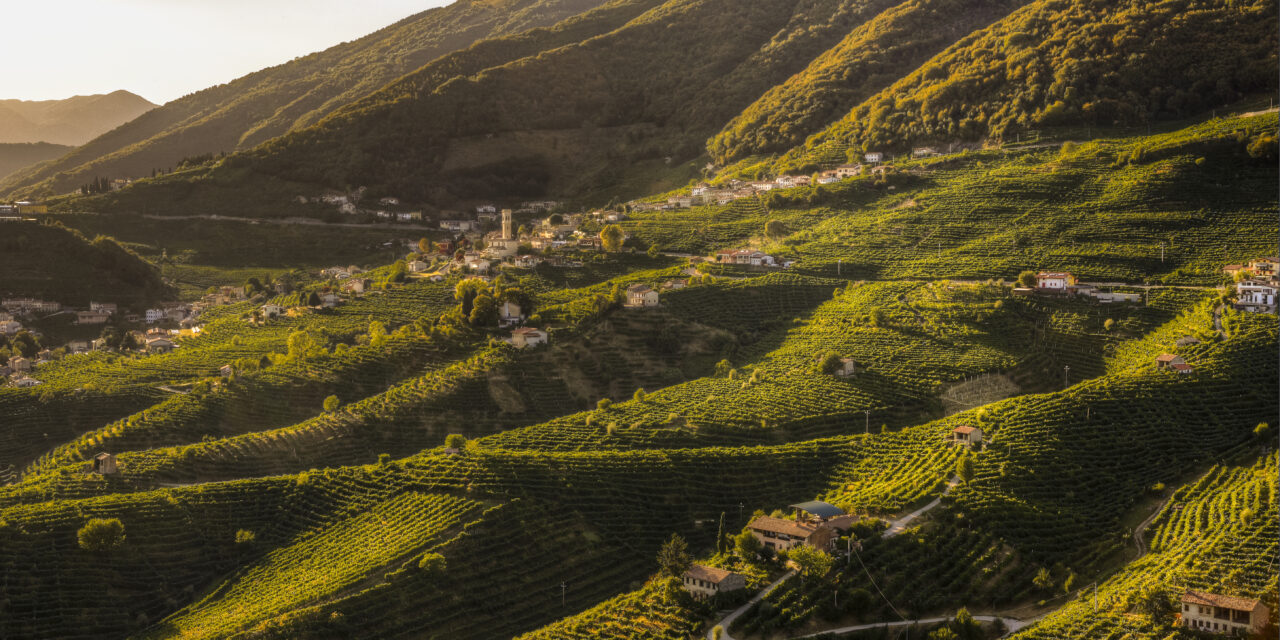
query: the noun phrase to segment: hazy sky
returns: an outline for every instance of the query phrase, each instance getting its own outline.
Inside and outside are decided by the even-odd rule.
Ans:
[[[0,98],[54,99],[126,89],[158,104],[364,35],[425,9],[446,4],[452,0],[0,0],[0,23],[5,25],[0,66]]]

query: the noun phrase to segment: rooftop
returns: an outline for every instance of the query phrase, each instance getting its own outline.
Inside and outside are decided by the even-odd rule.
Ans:
[[[715,584],[718,584],[735,573],[724,569],[695,564],[684,573],[684,577],[701,580]]]
[[[1247,598],[1221,595],[1189,590],[1183,596],[1181,602],[1188,604],[1195,604],[1212,606],[1245,611],[1252,611],[1261,604],[1259,600]]]
[[[846,514],[843,510],[835,506],[825,502],[819,501],[811,501],[790,505],[790,508],[798,509],[822,518],[828,518]]]
[[[750,529],[783,534],[799,538],[806,538],[817,529],[811,525],[807,525],[788,520],[765,516],[761,516],[752,521],[748,526]]]

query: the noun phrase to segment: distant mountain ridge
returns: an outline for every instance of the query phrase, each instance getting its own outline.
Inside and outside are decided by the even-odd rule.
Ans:
[[[158,106],[143,98],[128,91],[120,90],[111,93],[72,97],[60,100],[29,101],[14,99],[0,100],[0,143],[35,143],[42,142],[63,145],[78,146],[139,116]],[[0,176],[9,173],[0,169]]]

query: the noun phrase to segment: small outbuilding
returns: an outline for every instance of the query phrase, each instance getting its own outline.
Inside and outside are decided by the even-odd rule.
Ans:
[[[102,475],[110,475],[118,473],[118,462],[116,456],[110,453],[102,452],[94,457],[91,462],[90,470],[94,473]]]
[[[958,445],[967,445],[971,446],[980,445],[984,442],[984,433],[980,428],[968,425],[962,425],[954,428],[951,433],[948,439],[951,443]]]
[[[1155,359],[1155,363],[1157,370],[1166,370],[1173,369],[1175,365],[1186,364],[1183,358],[1173,354],[1165,353],[1160,355]]]

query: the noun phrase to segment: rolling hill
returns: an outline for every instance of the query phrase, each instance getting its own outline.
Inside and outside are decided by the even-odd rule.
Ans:
[[[362,38],[270,68],[185,96],[129,121],[123,126],[88,141],[55,164],[11,175],[0,184],[0,193],[23,194],[64,193],[96,176],[141,177],[177,166],[183,158],[250,148],[268,139],[309,124],[444,54],[466,47],[478,40],[550,25],[601,4],[605,0],[461,0],[445,7],[424,11]]]
[[[29,101],[10,99],[0,100],[0,143],[50,143],[60,145],[79,146],[153,109],[157,106],[141,97],[127,91],[120,90],[107,94],[80,96],[59,100]],[[0,175],[8,173],[0,169]]]
[[[163,281],[155,267],[108,237],[99,236],[91,240],[78,232],[58,225],[48,225],[29,222],[11,222],[5,224],[0,240],[0,295],[7,297],[34,297],[87,308],[89,301],[119,302],[122,307],[168,298],[174,293]]]
[[[282,207],[301,189],[368,187],[373,192],[447,209],[476,198],[574,197],[595,203],[669,189],[696,177],[709,149],[712,161],[728,162],[762,153],[783,154],[751,165],[753,173],[810,172],[858,157],[865,148],[901,153],[922,144],[979,146],[1051,130],[1143,124],[1193,116],[1275,88],[1277,28],[1263,19],[1273,2],[1228,3],[1223,0],[1113,3],[993,2],[978,4],[935,1],[774,0],[730,9],[713,0],[671,0],[659,3],[620,2],[548,30],[486,44],[437,60],[317,121],[259,145],[197,169],[138,185],[138,193],[113,195],[90,206],[120,210],[175,209],[221,202],[247,206],[237,190],[265,194],[249,207],[262,213]]]
[[[22,169],[42,162],[60,157],[75,147],[44,142],[37,142],[33,143],[0,143],[0,178]]]

